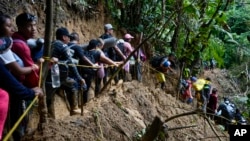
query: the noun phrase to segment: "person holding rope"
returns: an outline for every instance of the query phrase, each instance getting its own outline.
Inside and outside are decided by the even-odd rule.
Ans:
[[[38,85],[38,72],[39,68],[37,64],[35,64],[31,58],[30,54],[30,50],[26,42],[27,39],[33,36],[36,29],[35,24],[36,22],[26,17],[30,14],[24,13],[26,14],[21,14],[17,16],[16,21],[18,28],[18,32],[14,33],[13,28],[11,21],[11,17],[7,15],[1,14],[0,17],[0,29],[1,27],[0,35],[2,43],[8,44],[5,49],[5,53],[0,54],[0,62],[5,65],[18,80],[26,86],[30,88],[37,87]],[[18,99],[14,96],[10,98],[11,103],[10,114],[11,124],[15,125],[14,124],[21,114],[25,109],[28,101]],[[19,132],[15,131],[13,135],[14,138],[19,139],[25,132],[28,121],[27,116],[20,127]],[[11,36],[15,37],[14,42],[11,37]],[[23,39],[17,39],[15,38],[21,38]],[[23,104],[23,110],[21,108]],[[32,29],[30,26],[32,24]],[[16,42],[19,41],[19,43]],[[29,28],[28,27],[29,24]]]
[[[24,99],[25,100],[30,100],[34,99],[35,96],[39,96],[40,99],[43,95],[43,93],[42,89],[37,87],[30,89],[22,85],[7,69],[1,61],[0,64],[0,78],[5,81],[0,81],[0,129],[0,139],[1,141],[2,133],[7,114],[9,103],[9,94],[11,98],[12,97],[15,97],[15,99],[20,101]],[[4,42],[2,38],[0,41],[0,55],[4,55],[8,54],[8,50],[10,50],[9,46],[10,46],[9,42],[5,41]],[[14,140],[19,140],[21,139],[21,135],[19,134],[15,131],[13,135]],[[15,123],[19,117],[19,116],[12,116],[11,121],[11,126],[14,126],[14,122]],[[20,111],[20,107],[16,109],[11,109],[11,111],[15,112],[15,115],[17,115],[18,111]],[[16,103],[11,103],[11,105]],[[17,118],[17,119],[14,119],[14,117]]]
[[[27,43],[27,40],[35,37],[37,30],[37,18],[35,15],[28,13],[20,13],[16,18],[16,23],[18,30],[17,32],[16,32],[12,35],[13,41],[12,51],[18,55],[22,60],[25,67],[32,66],[36,63],[32,60],[31,51]],[[17,76],[19,77],[21,82],[23,82],[24,85],[31,88],[32,87],[38,86],[39,78],[39,69],[34,69],[30,74],[23,76]],[[43,60],[41,57],[37,63],[36,61],[38,67],[43,61]]]
[[[124,60],[126,59],[125,55],[123,55],[122,51],[115,45],[111,46],[109,46],[102,49],[106,57],[110,58],[113,61],[118,61],[116,60],[118,55]],[[99,38],[104,39],[102,40],[107,39],[114,37],[113,36],[114,29],[112,25],[112,24],[109,23],[104,25],[104,32],[106,32],[99,37]],[[103,69],[105,70],[105,75],[103,79],[103,83],[106,84],[107,82],[107,78],[110,72],[111,74],[116,73],[114,72],[118,69],[114,67],[115,68],[107,68]],[[116,83],[117,83],[119,79],[117,75],[114,79]]]
[[[80,84],[83,85],[85,84],[85,80],[82,77],[78,71],[77,67],[74,65],[67,65],[70,64],[74,64],[72,60],[72,57],[74,52],[73,50],[69,48],[68,43],[70,42],[70,38],[71,36],[67,28],[61,27],[56,30],[56,39],[52,44],[52,49],[53,47],[52,53],[52,57],[58,58],[59,62],[60,74],[61,88],[67,92],[67,95],[74,97],[76,96],[71,96],[77,94],[76,92],[78,88],[77,88],[75,84],[78,80]],[[48,113],[50,117],[55,118],[54,107],[54,95],[56,91],[59,88],[53,88],[52,85],[51,75],[50,70],[46,79],[46,85],[47,101]],[[71,113],[77,114],[81,114],[81,110],[74,105],[77,105],[75,97],[73,100],[69,101],[70,103],[70,109]],[[70,78],[69,73],[76,78],[76,82],[71,76]]]
[[[123,62],[115,62],[110,59],[109,58],[105,56],[105,54],[98,49],[98,46],[102,46],[103,44],[101,40],[93,39],[91,40],[90,40],[85,52],[85,56],[89,58],[88,59],[92,61],[93,64],[97,64],[95,63],[100,62],[110,65],[112,65],[113,67],[117,67]],[[91,83],[93,79],[96,75],[96,69],[90,68],[81,68],[81,71],[82,75],[86,81],[87,86],[87,90],[85,92],[84,90],[83,98],[83,102],[86,103],[87,103],[88,99],[88,92],[91,85]],[[84,63],[83,65],[85,65]]]

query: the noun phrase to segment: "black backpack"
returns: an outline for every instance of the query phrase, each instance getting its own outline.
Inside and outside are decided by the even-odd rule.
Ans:
[[[150,59],[150,63],[153,68],[159,68],[161,63],[166,57],[164,56],[155,56]]]
[[[125,50],[124,43],[118,43],[117,46],[123,54],[124,56],[125,54]],[[116,56],[116,61],[122,61],[123,59],[118,53]]]
[[[210,84],[204,84],[203,90],[204,94],[204,95],[208,100],[210,98],[210,94],[211,86]]]

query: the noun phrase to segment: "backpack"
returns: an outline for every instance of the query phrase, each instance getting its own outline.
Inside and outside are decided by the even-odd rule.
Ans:
[[[96,61],[94,57],[92,52],[87,50],[83,52],[85,53],[84,54],[92,63],[96,63]]]
[[[203,91],[204,89],[203,93],[204,91],[204,95],[208,100],[210,97],[210,95],[211,85],[206,83],[205,85],[204,83]]]
[[[153,68],[157,68],[161,66],[160,65],[163,60],[163,59],[167,58],[164,56],[156,56],[152,57],[149,63],[150,63]]]
[[[124,43],[118,43],[117,46],[123,54],[124,56],[125,54],[125,50]],[[119,55],[117,53],[116,60],[117,61],[122,61],[124,59]]]

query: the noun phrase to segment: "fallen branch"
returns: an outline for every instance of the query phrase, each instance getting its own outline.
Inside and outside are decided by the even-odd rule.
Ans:
[[[205,114],[203,115],[204,117],[207,121],[212,130],[215,134],[217,138],[221,141],[222,141],[219,136],[215,129],[214,128],[211,124],[209,120]]]
[[[150,127],[146,132],[144,136],[143,136],[141,141],[152,141],[158,136],[158,132],[159,133],[163,126],[163,122],[161,121],[159,117],[155,117]]]
[[[194,127],[198,126],[196,125],[190,125],[188,126],[183,126],[170,128],[167,130],[169,131],[182,129]]]

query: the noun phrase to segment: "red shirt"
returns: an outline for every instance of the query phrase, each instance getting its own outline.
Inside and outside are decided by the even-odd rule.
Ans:
[[[210,95],[209,102],[207,105],[207,106],[211,111],[215,112],[215,111],[217,107],[217,103],[218,99],[216,94],[214,93],[213,93]]]
[[[20,33],[16,32],[12,35],[13,41],[12,51],[18,55],[22,60],[24,64],[24,67],[28,67],[33,65],[34,63],[34,61],[32,60],[30,48],[28,46],[26,42],[26,40]],[[21,80],[20,81],[24,83],[24,85],[31,88],[34,87],[38,86],[38,81],[39,77],[38,73],[39,73],[38,71],[34,71],[24,76],[20,76]]]

